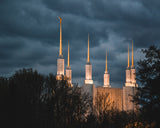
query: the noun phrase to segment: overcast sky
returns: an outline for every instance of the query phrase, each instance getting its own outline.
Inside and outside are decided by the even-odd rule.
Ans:
[[[92,67],[92,72],[94,83],[98,86],[103,86],[103,76],[105,69],[105,53],[107,48],[108,60],[108,68],[110,76],[111,87],[123,87],[125,82],[125,70],[127,66],[127,48],[129,43],[131,49],[132,39],[134,43],[134,53],[135,65],[138,60],[143,58],[143,56],[139,49],[146,48],[153,44],[159,46],[160,38],[160,0],[0,0],[0,76],[10,76],[17,70],[23,68],[30,68],[36,69],[41,73],[46,75],[50,73],[55,75],[57,70],[57,60],[59,53],[59,21],[57,17],[58,16],[62,17],[63,53],[65,61],[65,65],[67,65],[67,44],[69,39],[70,45],[70,62],[72,70],[73,83],[78,82],[80,85],[84,83],[85,75],[85,66],[87,59],[87,44],[88,32],[90,35],[90,56]]]

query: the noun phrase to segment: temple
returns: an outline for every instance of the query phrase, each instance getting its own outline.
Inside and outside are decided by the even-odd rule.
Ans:
[[[60,21],[60,43],[59,56],[57,60],[57,74],[56,79],[58,80],[62,80],[62,76],[64,76],[64,61],[62,51],[62,18],[60,17],[58,17]]]
[[[92,66],[90,62],[90,58],[89,47],[89,33],[88,35],[88,49],[87,62],[85,66],[85,84],[93,84],[92,75]]]
[[[73,86],[72,81],[72,71],[70,65],[70,60],[69,47],[69,40],[68,42],[68,64],[66,70],[66,75],[69,86],[73,87],[71,86]]]
[[[108,69],[107,58],[107,50],[106,53],[106,57],[105,62],[106,64],[104,74],[104,84],[98,87],[96,87],[93,80],[92,79],[92,66],[90,60],[90,50],[89,33],[88,36],[88,44],[87,57],[87,61],[85,67],[85,77],[84,84],[80,86],[82,94],[82,95],[86,93],[91,97],[92,104],[93,110],[95,110],[96,111],[98,107],[98,101],[97,99],[99,96],[106,95],[108,96],[107,99],[110,103],[110,107],[109,105],[108,109],[115,109],[121,111],[136,111],[137,107],[133,101],[133,96],[136,94],[138,85],[136,82],[136,72],[134,64],[133,42],[132,40],[132,63],[130,67],[129,44],[128,47],[128,61],[126,71],[126,76],[125,78],[126,80],[124,84],[123,88],[113,88],[110,84],[110,77]],[[60,21],[60,41],[59,56],[57,60],[57,72],[56,79],[58,80],[62,80],[62,76],[64,76],[68,83],[70,87],[74,87],[72,83],[72,72],[70,64],[69,44],[69,40],[68,43],[68,63],[66,69],[66,74],[65,76],[64,69],[64,60],[62,52],[62,18],[60,17],[58,17]]]
[[[104,74],[104,83],[103,87],[111,87],[110,84],[109,76],[107,62],[107,50],[106,52],[106,68]]]

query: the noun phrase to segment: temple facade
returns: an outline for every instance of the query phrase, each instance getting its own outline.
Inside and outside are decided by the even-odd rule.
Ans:
[[[98,97],[103,96],[107,96],[106,100],[108,101],[110,105],[108,108],[109,109],[116,109],[122,111],[134,111],[138,108],[137,107],[133,101],[133,96],[136,94],[138,85],[136,82],[136,71],[134,65],[133,43],[133,40],[132,42],[132,63],[130,67],[129,56],[129,45],[128,48],[128,65],[126,69],[126,81],[123,88],[112,88],[110,84],[110,76],[108,71],[107,62],[107,50],[106,53],[106,65],[104,73],[104,84],[100,87],[96,87],[92,79],[92,66],[90,61],[89,42],[89,33],[88,35],[88,47],[87,58],[87,62],[85,66],[85,78],[84,83],[81,87],[82,94],[86,93],[92,98],[92,102],[93,108],[98,108],[98,103],[96,102],[99,102]],[[66,70],[66,74],[65,76],[64,69],[64,60],[62,52],[62,18],[58,17],[60,21],[60,43],[59,56],[57,60],[57,73],[56,78],[57,80],[61,80],[64,75],[68,83],[71,87],[73,87],[72,80],[72,72],[70,64],[69,49],[69,41],[68,44],[68,64]]]

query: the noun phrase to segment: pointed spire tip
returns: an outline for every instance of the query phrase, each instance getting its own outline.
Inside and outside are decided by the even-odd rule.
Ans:
[[[68,42],[68,68],[70,68],[70,60],[69,47],[69,40]]]
[[[87,63],[90,63],[90,58],[89,45],[89,32],[88,35],[88,54]]]
[[[105,72],[108,73],[108,69],[107,60],[107,49],[106,52],[106,68]]]
[[[133,39],[132,41],[132,67],[134,67],[134,59],[133,46]]]

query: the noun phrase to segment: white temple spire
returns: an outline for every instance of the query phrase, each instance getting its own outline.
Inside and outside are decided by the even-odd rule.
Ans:
[[[93,84],[92,75],[92,65],[90,64],[90,60],[89,47],[89,33],[88,36],[88,49],[87,60],[87,64],[85,66],[85,84]]]
[[[110,84],[110,76],[108,72],[107,58],[107,49],[106,52],[106,66],[104,76],[104,83],[103,87],[111,87]]]

